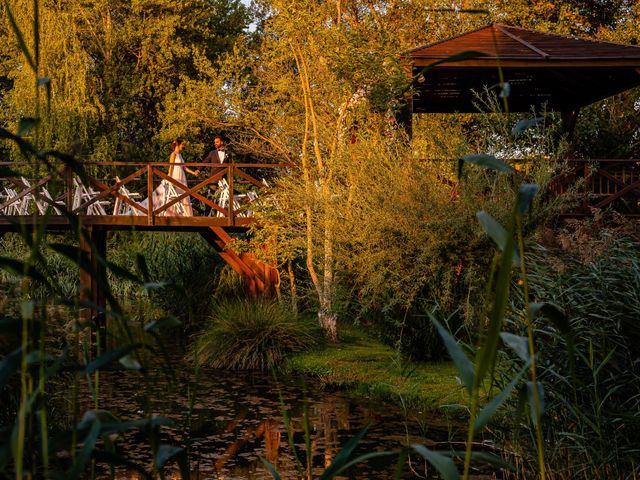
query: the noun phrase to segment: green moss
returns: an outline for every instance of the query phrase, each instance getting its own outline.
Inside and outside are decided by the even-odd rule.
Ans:
[[[320,349],[297,354],[289,358],[283,366],[284,371],[301,373],[318,377],[323,383],[348,389],[357,394],[396,401],[400,401],[405,405],[430,410],[434,410],[444,405],[466,405],[467,400],[462,387],[457,380],[455,366],[450,362],[418,363],[409,363],[401,361],[393,349],[369,337],[360,329],[350,326],[341,326],[340,333],[341,339],[339,343],[326,345]]]

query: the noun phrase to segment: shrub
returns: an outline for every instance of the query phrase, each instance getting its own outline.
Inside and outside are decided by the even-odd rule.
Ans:
[[[432,316],[453,331],[458,333],[461,329],[462,320],[458,310],[451,313],[446,312],[437,304],[430,303],[423,299],[418,299],[409,310],[403,311],[399,308],[389,308],[380,312],[373,310],[366,313],[367,320],[371,322],[374,330],[383,343],[394,348],[405,357],[414,361],[439,361],[446,358],[446,350],[431,320]]]
[[[199,234],[183,232],[117,232],[113,237],[107,255],[110,261],[130,270],[136,270],[136,259],[139,253],[144,255],[149,273],[151,282],[168,282],[174,284],[166,288],[152,292],[152,300],[158,305],[185,319],[189,311],[194,315],[206,315],[209,310],[211,294],[216,276],[216,266],[223,263],[218,254]],[[120,280],[114,286],[114,293],[121,297],[133,298],[139,293],[136,287]]]
[[[301,319],[294,313],[279,303],[268,300],[235,299],[223,301],[215,305],[209,324],[195,343],[195,357],[200,365],[207,365],[217,368],[225,368],[237,370],[254,369],[265,370],[280,363],[286,354],[306,350],[315,345],[320,334],[315,322]]]

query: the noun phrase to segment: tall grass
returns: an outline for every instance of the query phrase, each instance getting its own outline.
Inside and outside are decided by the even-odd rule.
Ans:
[[[531,207],[538,188],[536,184],[521,184],[515,193],[513,205],[506,228],[486,212],[481,211],[476,214],[478,220],[488,235],[495,243],[498,250],[495,254],[486,297],[494,299],[485,307],[486,315],[485,325],[476,346],[464,348],[436,319],[432,320],[443,340],[446,348],[458,371],[460,380],[469,394],[469,418],[465,451],[456,454],[464,458],[463,479],[470,479],[471,463],[480,456],[485,461],[500,464],[494,457],[474,451],[475,437],[492,419],[528,371],[529,377],[526,387],[528,393],[526,402],[531,412],[534,441],[541,480],[546,479],[545,468],[544,443],[541,422],[543,411],[543,392],[538,379],[535,346],[533,339],[533,322],[536,315],[541,309],[554,310],[549,306],[530,303],[527,285],[527,274],[524,254],[523,219]],[[526,336],[517,336],[503,331],[511,297],[511,284],[516,270],[523,285],[523,326]],[[517,354],[518,362],[516,369],[499,389],[490,389],[490,400],[483,405],[483,396],[487,384],[494,385],[497,360],[501,345],[505,345]],[[467,155],[460,160],[460,173],[466,162],[504,174],[513,174],[513,169],[492,155]],[[455,464],[441,452],[433,452],[425,449],[425,458],[436,467],[445,480],[454,480],[460,477]]]
[[[317,344],[321,336],[315,322],[299,317],[284,305],[267,299],[250,300],[246,299],[220,301],[214,308],[208,324],[196,340],[194,347],[199,363],[218,368],[226,368],[239,370],[252,369],[266,370],[277,366],[287,354],[306,350]]]
[[[572,333],[570,339],[545,322],[535,322],[540,374],[545,393],[545,439],[547,443],[547,462],[552,468],[549,478],[566,479],[589,479],[632,478],[640,473],[640,329],[637,322],[640,317],[640,248],[636,242],[620,239],[609,241],[609,246],[595,258],[585,263],[565,254],[560,261],[558,253],[539,247],[531,255],[529,273],[532,292],[537,299],[553,302],[565,311]],[[526,438],[516,436],[517,429],[512,434],[531,471]],[[558,272],[559,263],[563,264],[564,272]],[[525,432],[531,427],[525,422]]]

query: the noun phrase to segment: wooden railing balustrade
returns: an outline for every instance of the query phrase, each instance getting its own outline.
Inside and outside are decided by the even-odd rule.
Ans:
[[[0,217],[0,221],[11,221],[10,217],[36,217],[47,213],[52,221],[63,221],[64,212],[83,216],[86,222],[95,224],[164,225],[193,225],[238,226],[248,225],[252,220],[251,203],[257,199],[268,182],[259,176],[266,175],[271,179],[276,169],[288,166],[284,164],[237,163],[233,164],[188,163],[175,165],[175,168],[187,168],[202,171],[198,177],[186,173],[187,185],[183,184],[168,174],[170,162],[139,163],[135,162],[87,162],[82,164],[83,174],[73,174],[68,166],[60,166],[57,173],[49,173],[38,179],[36,173],[44,167],[26,163],[0,163],[0,194]],[[183,201],[189,198],[194,214],[176,213]],[[162,203],[154,205],[153,194],[161,183],[164,191]]]
[[[569,216],[590,216],[594,210],[610,208],[626,216],[640,216],[640,160],[636,159],[568,159],[565,171],[553,179],[547,189],[554,194],[562,194],[572,191],[578,202],[565,214]]]

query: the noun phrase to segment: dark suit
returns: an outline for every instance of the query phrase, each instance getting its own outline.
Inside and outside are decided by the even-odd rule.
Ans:
[[[214,175],[217,169],[213,166],[217,164],[227,163],[227,158],[225,150],[220,150],[214,149],[208,153],[207,157],[202,162],[211,164],[211,166],[204,167],[203,170],[208,178]],[[223,159],[221,162],[219,153],[224,153]]]
[[[201,168],[202,172],[209,178],[216,174],[220,169],[215,166],[226,163],[227,163],[228,159],[224,150],[212,149],[203,161],[203,163],[211,164]],[[217,181],[208,185],[207,192],[205,196],[212,201],[216,201],[215,196],[215,192],[217,185]],[[210,215],[216,213],[209,207],[203,205],[202,215]],[[222,157],[222,162],[220,153],[225,153]]]

